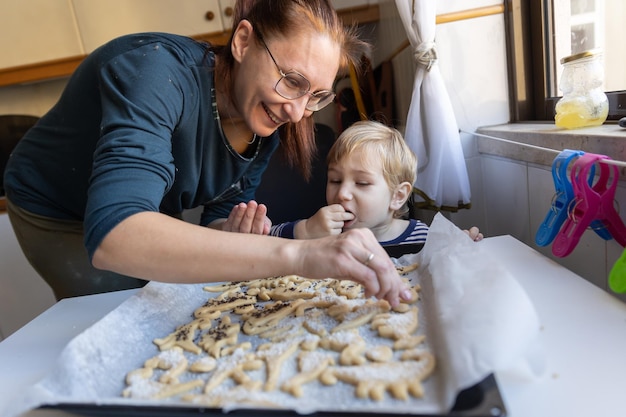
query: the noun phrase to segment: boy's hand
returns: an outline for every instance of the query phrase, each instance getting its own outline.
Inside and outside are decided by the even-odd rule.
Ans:
[[[477,242],[482,240],[484,236],[480,232],[478,228],[478,227],[473,226],[475,227],[472,227],[468,230],[463,230],[473,241]]]
[[[352,213],[346,212],[340,204],[333,204],[321,208],[312,216],[297,223],[294,230],[294,236],[298,239],[310,239],[333,235],[341,234],[345,221],[353,220],[354,216]]]

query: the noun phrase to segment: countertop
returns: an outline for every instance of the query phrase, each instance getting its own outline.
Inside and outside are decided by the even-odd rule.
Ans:
[[[622,399],[626,382],[626,304],[510,236],[499,236],[485,239],[477,244],[483,245],[501,260],[527,293],[534,305],[542,325],[541,335],[547,362],[547,373],[541,378],[524,377],[515,372],[496,372],[496,379],[510,417],[562,416],[577,417],[626,415],[626,407]],[[90,326],[138,290],[127,290],[118,292],[66,299],[59,302],[5,340],[0,343],[0,409],[26,387],[35,383],[52,368],[58,355],[71,339]],[[49,410],[34,410],[23,416],[70,416],[66,413]]]

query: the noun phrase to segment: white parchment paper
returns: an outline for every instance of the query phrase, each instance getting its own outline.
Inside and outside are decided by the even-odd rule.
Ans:
[[[304,413],[313,411],[342,409],[351,411],[422,414],[445,414],[453,404],[458,392],[481,381],[491,373],[523,364],[538,377],[544,370],[544,359],[538,339],[540,326],[535,310],[522,288],[506,269],[441,214],[437,214],[432,222],[425,248],[417,255],[406,255],[397,261],[403,264],[420,262],[414,278],[423,286],[419,325],[427,335],[427,346],[437,357],[436,373],[424,384],[426,398],[405,402],[391,399],[380,402],[362,400],[346,401],[354,397],[352,386],[337,387],[300,399],[290,398],[287,394],[279,401],[286,407]],[[121,398],[126,372],[136,368],[158,352],[151,340],[171,333],[176,326],[189,322],[193,311],[207,300],[209,295],[202,289],[204,285],[177,285],[152,282],[98,322],[73,339],[62,352],[53,370],[44,378],[29,389],[0,415],[11,417],[44,404],[76,403],[85,404],[124,404],[137,407],[147,402]]]
[[[427,241],[418,258],[422,266],[420,273],[431,277],[420,281],[433,293],[432,301],[427,300],[429,319],[441,332],[434,332],[440,355],[446,359],[438,363],[443,374],[445,403],[451,404],[457,392],[474,385],[491,373],[503,370],[530,371],[523,376],[540,377],[546,370],[545,358],[539,338],[540,326],[538,317],[530,300],[520,285],[501,263],[469,238],[441,214],[437,214],[432,222]]]

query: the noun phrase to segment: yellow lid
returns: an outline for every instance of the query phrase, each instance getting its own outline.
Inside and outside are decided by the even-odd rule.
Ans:
[[[565,57],[560,60],[560,63],[563,64],[575,61],[581,59],[600,55],[602,51],[600,50],[602,49],[593,49],[585,51]]]

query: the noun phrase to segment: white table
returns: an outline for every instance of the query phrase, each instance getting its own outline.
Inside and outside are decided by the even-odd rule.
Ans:
[[[565,416],[572,417],[626,416],[626,404],[622,398],[626,397],[626,304],[598,288],[510,236],[500,236],[486,239],[478,244],[484,245],[506,265],[525,290],[534,304],[542,325],[542,333],[548,364],[548,370],[545,377],[533,381],[504,373],[495,374],[509,416],[516,417]],[[0,409],[19,391],[36,382],[51,368],[55,359],[70,340],[116,307],[137,290],[130,290],[63,300],[0,343]],[[62,411],[36,410],[26,414],[30,417],[70,416]]]

